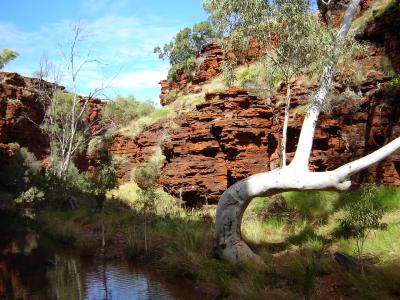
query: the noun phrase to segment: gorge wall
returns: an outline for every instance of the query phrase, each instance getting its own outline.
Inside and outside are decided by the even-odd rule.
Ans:
[[[48,138],[42,132],[39,126],[43,119],[44,113],[44,109],[42,104],[38,100],[37,87],[38,89],[39,79],[26,77],[20,75],[16,73],[0,72],[0,160],[9,158],[16,149],[16,142],[19,146],[28,148],[30,152],[34,153],[37,159],[44,161],[49,157],[50,153]],[[100,116],[101,105],[105,105],[99,99],[91,99],[89,105],[86,117],[87,121],[92,125],[91,132],[95,132]],[[81,170],[87,170],[89,163],[89,159],[86,154],[82,154],[77,158],[76,163]],[[51,89],[51,83],[46,83],[49,89]],[[62,91],[65,88],[61,87]]]
[[[267,104],[265,100],[256,97],[241,89],[232,88],[225,92],[208,94],[205,103],[197,106],[195,111],[185,114],[179,120],[180,128],[172,131],[169,140],[164,141],[163,150],[166,160],[162,173],[161,181],[168,191],[172,191],[176,196],[181,195],[183,199],[191,204],[200,203],[216,203],[224,190],[235,182],[250,175],[275,168],[279,165],[281,132],[284,114],[283,109],[277,109]],[[384,87],[388,79],[378,72],[373,72],[362,82],[361,89],[363,96],[357,99],[357,103],[344,102],[333,110],[331,114],[321,116],[315,136],[310,164],[310,168],[315,171],[331,170],[347,162],[358,158],[378,148],[400,134],[400,105],[395,96],[386,93]],[[367,181],[381,183],[400,185],[400,153],[397,152],[388,159],[355,176],[352,182],[359,183]],[[289,162],[294,153],[304,114],[300,112],[305,99],[316,86],[305,88],[298,81],[293,89],[293,103],[289,125],[287,150]],[[343,89],[342,85],[338,84],[335,89]],[[275,97],[284,96],[283,91]]]
[[[232,88],[225,91],[206,94],[204,103],[199,104],[193,111],[180,114],[174,121],[178,126],[174,129],[169,129],[167,120],[161,120],[147,127],[135,138],[117,134],[110,150],[112,154],[125,158],[118,172],[119,181],[123,183],[132,179],[132,170],[144,163],[160,148],[165,158],[162,166],[160,184],[167,191],[190,205],[215,204],[224,190],[235,182],[252,174],[273,169],[279,166],[281,133],[284,114],[283,107],[276,104],[285,96],[284,85],[269,99],[261,99],[243,89]],[[365,155],[377,149],[400,134],[400,92],[389,88],[391,78],[378,69],[380,57],[386,52],[396,70],[400,72],[400,41],[398,28],[399,14],[393,13],[393,9],[398,9],[399,0],[396,5],[367,25],[362,39],[372,42],[367,59],[359,62],[363,65],[363,77],[357,88],[357,95],[337,101],[330,112],[321,115],[316,132],[310,164],[310,168],[315,171],[331,170],[347,162]],[[14,73],[0,73],[0,154],[12,155],[9,143],[16,142],[26,147],[40,159],[45,159],[49,154],[47,139],[25,116],[37,123],[42,117],[43,112],[36,101],[32,88],[35,84],[35,79],[23,77]],[[161,81],[161,105],[170,104],[173,98],[166,97],[170,91],[186,94],[198,92],[203,84],[208,83],[219,74],[224,55],[220,47],[213,43],[204,49],[201,62],[190,77],[180,72],[173,82]],[[288,133],[288,162],[293,156],[305,110],[305,104],[317,85],[301,78],[293,82],[293,96]],[[397,153],[352,178],[354,183],[371,182],[400,185],[400,153]],[[345,83],[338,74],[332,93],[343,94],[352,83]],[[91,119],[99,118],[101,102],[96,100],[91,105],[88,115]],[[82,170],[88,168],[88,160],[85,156],[78,160]],[[367,0],[361,5],[369,5]]]

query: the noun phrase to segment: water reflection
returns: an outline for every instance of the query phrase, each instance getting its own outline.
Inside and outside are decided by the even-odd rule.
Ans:
[[[54,299],[75,299],[79,300],[83,299],[92,300],[105,299],[103,300],[128,299],[174,299],[166,288],[159,282],[154,279],[150,280],[141,273],[133,271],[127,263],[109,264],[99,261],[91,262],[90,264],[80,262],[75,259],[61,256],[56,256],[54,268],[48,272],[48,276],[51,282],[50,284],[53,288]]]
[[[18,232],[0,231],[0,299],[44,300],[48,299],[71,300],[91,300],[160,299],[195,299],[192,295],[186,294],[181,289],[154,278],[123,261],[116,263],[111,263],[100,260],[85,261],[70,253],[53,246],[47,240],[28,230],[23,230]]]

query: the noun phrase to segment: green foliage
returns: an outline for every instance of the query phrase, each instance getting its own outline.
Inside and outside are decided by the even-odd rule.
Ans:
[[[390,80],[385,87],[388,90],[393,93],[399,93],[400,91],[400,74],[396,74],[393,79]]]
[[[91,145],[89,154],[92,159],[97,163],[93,169],[88,172],[88,178],[91,184],[90,192],[96,199],[98,206],[101,207],[105,200],[106,196],[106,192],[116,187],[117,183],[116,169],[118,168],[117,162],[113,159],[109,150],[111,146],[112,140],[104,138],[97,137]]]
[[[8,191],[12,193],[16,196],[28,190],[30,186],[31,186],[37,183],[39,175],[41,168],[41,163],[36,158],[34,154],[28,151],[28,149],[23,147],[20,149],[18,143],[13,146],[18,149],[14,157],[13,157],[0,166],[0,189],[4,191]]]
[[[175,90],[169,90],[166,95],[165,98],[165,100],[169,103],[173,102],[176,98],[177,98],[178,94]]]
[[[18,57],[19,54],[16,52],[10,49],[3,49],[1,53],[0,51],[0,70],[3,69],[6,64]]]
[[[153,104],[149,101],[144,102],[138,101],[132,96],[125,97],[119,96],[113,100],[108,102],[102,109],[102,123],[107,126],[110,126],[114,128],[119,129],[128,125],[131,121],[135,121],[141,117],[146,116],[153,112],[155,109]]]
[[[154,50],[154,53],[158,53],[160,59],[168,59],[171,66],[168,76],[168,80],[173,80],[178,71],[183,70],[188,76],[192,68],[195,64],[197,56],[199,55],[202,48],[212,40],[215,36],[213,29],[208,21],[204,21],[194,25],[192,29],[186,27],[177,33],[173,40],[163,46],[163,48],[157,46]]]
[[[160,171],[160,166],[158,161],[150,161],[148,162],[142,166],[135,169],[134,174],[134,180],[138,185],[141,189],[148,189],[154,187],[161,174]]]
[[[270,61],[271,73],[278,72],[283,75],[283,79],[287,82],[293,77],[303,72],[305,67],[316,69],[307,71],[312,73],[320,69],[325,62],[324,58],[328,52],[334,36],[333,31],[321,24],[316,15],[311,12],[308,1],[299,0],[293,1],[280,0],[274,1],[253,0],[249,1],[213,0],[203,0],[203,6],[209,12],[213,25],[219,34],[225,37],[222,41],[224,51],[235,54],[228,56],[234,61],[225,65],[225,71],[232,71],[236,64],[235,60],[240,59],[253,42],[257,42],[261,49],[266,49],[262,56]],[[231,74],[226,77],[228,85],[233,84],[235,76]]]
[[[390,59],[387,55],[383,55],[379,57],[378,65],[380,70],[386,75],[389,76],[396,76],[396,72]]]
[[[364,249],[364,244],[371,230],[381,230],[386,228],[388,224],[382,223],[382,221],[384,210],[374,199],[377,195],[378,191],[377,187],[371,184],[367,184],[363,186],[361,196],[357,200],[349,202],[345,207],[346,216],[341,221],[341,226],[344,233],[348,236],[355,237],[356,241],[356,249],[360,262],[362,257]]]
[[[31,204],[37,204],[45,200],[45,195],[43,191],[37,187],[33,186],[34,187],[31,187],[26,191],[20,194],[15,200],[16,203]]]
[[[63,178],[59,177],[58,170],[53,168],[47,169],[41,184],[45,193],[45,201],[44,205],[55,208],[64,208],[68,207],[74,209],[83,206],[91,206],[93,203],[91,193],[91,183],[88,179],[85,173],[79,171],[74,164],[70,164],[69,168],[64,177]]]

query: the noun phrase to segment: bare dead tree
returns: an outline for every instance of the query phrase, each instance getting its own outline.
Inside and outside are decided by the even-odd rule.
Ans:
[[[107,85],[103,85],[91,91],[88,96],[83,97],[78,94],[78,82],[79,76],[86,65],[93,63],[100,63],[99,61],[91,58],[91,51],[89,50],[83,59],[79,59],[78,50],[80,43],[84,41],[83,33],[83,29],[80,23],[76,23],[73,28],[73,36],[68,48],[65,52],[61,47],[61,53],[65,63],[66,75],[71,84],[71,88],[68,92],[60,84],[63,75],[59,67],[58,70],[48,59],[47,55],[44,55],[40,64],[39,78],[35,91],[37,94],[37,100],[42,106],[44,113],[42,121],[39,125],[43,133],[47,135],[49,139],[51,154],[51,165],[54,167],[59,178],[65,179],[71,164],[74,158],[81,149],[85,147],[90,139],[95,135],[104,130],[97,119],[92,120],[88,120],[88,110],[92,100],[100,95]]]

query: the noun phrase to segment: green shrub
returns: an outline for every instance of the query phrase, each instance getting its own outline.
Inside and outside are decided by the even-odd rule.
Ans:
[[[42,186],[45,193],[45,202],[44,204],[54,208],[64,208],[69,206],[69,208],[77,208],[83,206],[88,206],[90,207],[94,205],[92,194],[91,196],[92,187],[91,183],[85,173],[78,170],[74,164],[71,164],[65,178],[60,178],[54,169],[50,168],[47,169],[45,175],[42,180]]]
[[[396,74],[396,76],[391,80],[387,83],[386,88],[392,91],[400,92],[400,74]]]
[[[94,196],[97,202],[98,208],[103,207],[104,202],[106,198],[106,192],[116,187],[117,183],[117,178],[116,171],[118,167],[117,161],[113,159],[109,150],[112,143],[112,139],[108,139],[104,136],[100,138],[99,137],[95,138],[93,142],[89,144],[90,156],[96,163],[94,167],[88,172],[87,176],[91,184],[91,189],[90,193]]]
[[[35,204],[44,200],[44,196],[45,196],[44,192],[35,186],[28,189],[28,190],[20,194],[15,200],[16,203],[33,204],[31,203]]]
[[[136,100],[133,96],[124,97],[120,96],[113,100],[108,102],[103,108],[101,112],[102,114],[102,123],[107,126],[117,128],[121,128],[128,125],[132,121],[139,119],[140,117],[147,116],[155,110],[154,106],[150,101],[145,102],[141,102]]]
[[[384,210],[375,199],[376,199],[378,191],[377,187],[371,184],[367,184],[362,187],[362,194],[358,199],[354,199],[345,206],[345,215],[341,222],[341,227],[343,231],[347,236],[354,237],[356,240],[356,251],[361,264],[361,271],[364,276],[364,270],[361,258],[363,254],[365,241],[372,230],[381,230],[386,228],[388,224],[382,223],[382,221]]]
[[[369,199],[375,206],[380,207],[386,212],[395,210],[400,209],[400,188],[396,186],[384,185],[375,186],[373,196]],[[360,194],[360,189],[356,189],[343,193],[341,197],[341,204],[345,204],[348,202],[357,202],[359,198],[360,198],[362,194],[362,189]]]
[[[8,191],[14,194],[14,196],[18,196],[19,194],[28,190],[31,185],[36,184],[40,176],[41,164],[36,158],[34,154],[28,151],[28,149],[23,147],[19,149],[19,144],[12,144],[11,147],[13,147],[16,152],[15,156],[10,159],[0,166],[0,189],[4,191]]]

